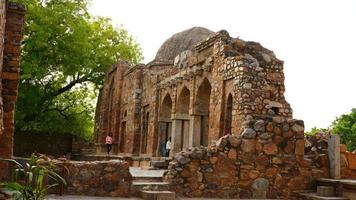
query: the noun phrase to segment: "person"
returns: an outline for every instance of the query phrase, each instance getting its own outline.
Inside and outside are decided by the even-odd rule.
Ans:
[[[165,157],[166,155],[166,142],[165,141],[161,141],[160,144],[160,153],[162,157]]]
[[[169,155],[171,148],[171,144],[172,146],[171,142],[171,138],[170,136],[166,143],[166,157],[169,157]]]
[[[113,140],[112,135],[113,134],[109,133],[106,138],[106,143],[105,141],[107,148],[107,153],[109,156],[111,149],[112,151],[112,144]]]

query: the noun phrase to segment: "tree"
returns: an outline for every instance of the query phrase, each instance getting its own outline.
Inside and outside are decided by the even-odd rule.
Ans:
[[[309,132],[305,132],[305,135],[311,136],[316,134],[319,133],[324,133],[328,131],[328,129],[326,128],[321,128],[313,127]]]
[[[351,151],[356,150],[356,108],[353,108],[349,114],[344,114],[337,118],[332,124],[332,128],[333,132],[340,135],[341,143],[346,144],[349,151]]]
[[[108,18],[90,16],[87,9],[88,5],[88,0],[17,0],[26,5],[27,11],[21,57],[21,77],[18,100],[16,110],[16,131],[55,132],[62,132],[76,134],[87,138],[93,131],[93,125],[94,105],[97,94],[97,89],[102,86],[105,73],[117,59],[122,59],[137,63],[142,59],[142,54],[139,46],[124,28],[115,29]]]

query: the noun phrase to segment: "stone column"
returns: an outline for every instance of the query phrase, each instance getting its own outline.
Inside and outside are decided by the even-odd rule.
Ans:
[[[328,152],[330,171],[330,178],[336,179],[340,179],[341,178],[340,165],[340,139],[339,135],[332,135],[329,137],[328,144]]]
[[[202,121],[201,120],[201,116],[199,115],[191,115],[190,118],[190,123],[189,140],[189,147],[196,147],[200,146],[201,132],[201,125]]]
[[[181,136],[182,130],[182,120],[178,119],[172,119],[172,135],[171,139],[172,144],[172,148],[170,152],[170,156],[174,156],[174,154],[180,151],[181,151],[181,146],[182,134]]]
[[[2,89],[1,94],[3,99],[2,103],[3,109],[3,131],[0,137],[0,157],[5,158],[11,158],[13,151],[13,142],[14,124],[15,104],[17,96],[18,90],[18,84],[19,76],[20,68],[19,70],[20,65],[19,61],[22,35],[24,20],[25,11],[25,7],[20,4],[16,3],[8,2],[6,9],[5,38],[3,55],[2,78]],[[1,161],[0,166],[0,181],[6,180],[8,173],[8,164]]]

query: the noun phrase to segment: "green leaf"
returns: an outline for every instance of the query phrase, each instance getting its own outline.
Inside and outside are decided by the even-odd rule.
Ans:
[[[33,132],[70,133],[88,139],[93,138],[95,105],[98,88],[102,87],[106,71],[120,58],[135,63],[142,61],[142,51],[140,47],[130,34],[122,27],[114,28],[110,19],[90,16],[88,12],[88,0],[82,0],[16,0],[27,6],[26,21],[21,56],[21,80],[19,86],[19,93],[16,108],[15,126],[17,131]]]

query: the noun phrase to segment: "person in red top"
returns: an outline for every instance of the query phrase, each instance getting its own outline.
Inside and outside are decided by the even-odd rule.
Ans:
[[[109,156],[111,149],[112,151],[112,146],[113,140],[112,135],[110,132],[108,136],[107,134],[106,141],[107,142],[105,142],[107,146],[107,153]]]

